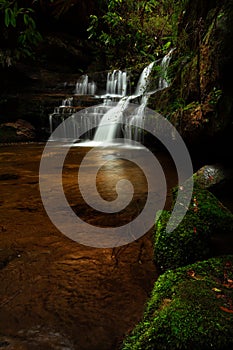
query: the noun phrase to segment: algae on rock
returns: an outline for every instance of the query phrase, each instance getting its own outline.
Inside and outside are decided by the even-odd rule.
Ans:
[[[233,295],[233,255],[210,259],[183,267],[173,271],[168,271],[159,277],[154,286],[151,297],[148,302],[143,319],[126,338],[123,345],[122,350],[172,350],[176,349],[185,350],[194,350],[198,349],[203,350],[213,349],[218,350],[227,350],[233,346],[233,309],[232,305]]]
[[[202,188],[197,184],[195,184],[190,205],[185,216],[179,226],[171,232],[167,232],[166,227],[168,221],[170,217],[171,213],[167,211],[163,211],[155,225],[154,250],[156,264],[163,271],[168,269],[172,269],[202,260],[210,257],[212,253],[211,239],[212,235],[233,234],[233,214],[225,207],[221,203],[212,193],[207,190]],[[177,188],[174,192],[174,201],[176,194]],[[185,191],[185,184],[181,190]]]

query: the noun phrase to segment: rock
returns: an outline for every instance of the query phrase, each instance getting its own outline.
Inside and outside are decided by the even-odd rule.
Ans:
[[[187,2],[186,8],[180,19],[177,44],[170,66],[172,81],[169,88],[159,92],[150,98],[149,107],[154,108],[167,117],[180,133],[190,149],[194,152],[214,155],[216,160],[216,152],[222,157],[232,146],[232,140],[231,136],[232,130],[232,78],[233,74],[232,65],[233,50],[231,45],[233,34],[232,18],[233,8],[233,0],[219,3],[213,0],[206,2],[202,0],[192,1]]]
[[[173,231],[167,232],[167,224],[171,216],[171,212],[163,210],[155,226],[154,253],[157,266],[163,271],[170,269],[174,269],[201,260],[206,259],[214,255],[217,250],[212,239],[222,239],[223,236],[232,242],[233,226],[233,214],[208,190],[195,183],[190,204],[183,219]],[[184,204],[180,203],[178,205],[182,208]],[[187,190],[183,185],[183,191]],[[174,191],[174,197],[176,197],[176,191]],[[232,248],[230,253],[233,253]]]
[[[6,123],[0,125],[0,142],[6,142],[25,141],[30,141],[34,140],[35,136],[35,128],[28,122],[24,120],[20,119],[19,118],[16,122],[12,122]]]
[[[4,340],[2,342],[0,339],[0,348],[8,347],[10,344],[9,342]]]
[[[195,181],[200,187],[208,189],[214,186],[214,187],[218,185],[227,180],[232,179],[233,174],[232,170],[229,169],[220,164],[216,164],[212,165],[206,165],[201,168],[193,175]]]
[[[219,258],[214,258],[178,269],[175,271],[168,271],[159,277],[154,286],[151,296],[146,307],[143,319],[127,337],[121,349],[124,350],[139,350],[143,349],[152,350],[196,349],[203,350],[212,349],[219,350],[230,349],[233,345],[233,329],[232,325],[233,317],[232,299],[233,295],[233,255],[227,255]]]

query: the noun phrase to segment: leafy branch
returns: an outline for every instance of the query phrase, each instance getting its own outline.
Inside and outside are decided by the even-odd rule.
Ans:
[[[0,56],[0,64],[3,66],[9,66],[13,64],[16,60],[20,59],[20,57],[33,56],[33,47],[39,43],[42,39],[41,35],[37,29],[35,21],[33,17],[34,11],[32,7],[25,7],[19,6],[20,2],[15,0],[0,0],[0,22],[1,32],[0,37],[1,41]],[[31,5],[38,1],[34,0]]]

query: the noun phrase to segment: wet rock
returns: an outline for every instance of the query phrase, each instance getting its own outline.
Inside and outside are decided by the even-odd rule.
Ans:
[[[223,165],[219,164],[216,164],[212,165],[206,165],[199,169],[194,175],[194,179],[197,184],[199,184],[200,187],[208,189],[214,187],[216,187],[221,184],[225,181],[232,179],[233,175],[233,174],[232,170],[225,168]]]
[[[1,341],[0,339],[0,348],[8,347],[10,344],[8,341],[3,341],[5,340]]]
[[[19,331],[18,334],[20,340],[19,343],[21,342],[27,345],[29,349],[53,350],[74,350],[74,347],[72,343],[67,337],[67,335],[62,334],[52,329],[45,329],[41,326],[36,326],[36,327],[29,329],[24,329]]]
[[[1,248],[0,253],[0,270],[4,268],[12,261],[17,258],[18,255],[17,252],[14,251],[10,249],[8,249],[2,250]]]
[[[35,128],[28,122],[22,119],[18,119],[17,121],[13,122],[5,123],[0,125],[0,142],[6,142],[25,141],[30,141],[34,140],[35,136]]]

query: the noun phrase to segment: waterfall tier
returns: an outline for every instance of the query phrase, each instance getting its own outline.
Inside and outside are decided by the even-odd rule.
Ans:
[[[59,117],[61,122],[71,115],[71,122],[67,130],[65,124],[63,129],[61,129],[61,139],[71,139],[76,140],[78,135],[80,135],[80,130],[88,130],[83,137],[87,139],[92,139],[96,142],[109,142],[118,137],[129,139],[137,141],[141,141],[143,133],[144,113],[150,93],[151,94],[168,87],[168,81],[167,72],[173,50],[173,48],[161,61],[158,73],[156,86],[154,86],[152,92],[151,83],[151,75],[155,62],[152,62],[144,68],[139,78],[134,94],[127,96],[127,82],[128,80],[126,71],[115,70],[107,74],[106,83],[106,92],[100,96],[93,96],[91,102],[93,106],[98,102],[97,97],[101,98],[103,103],[90,109],[85,109],[83,113],[78,113],[74,104],[74,97],[70,97],[62,101],[62,105],[55,108],[53,113],[49,116],[50,128],[51,134],[59,122]],[[95,95],[97,88],[97,84],[89,79],[88,75],[83,75],[76,84],[75,95]],[[135,103],[139,102],[139,106],[135,109],[133,115],[128,115],[128,107],[131,102]],[[117,97],[120,102],[116,103],[111,102]]]
[[[127,71],[115,70],[112,72],[108,72],[107,74],[105,88],[105,92],[101,93],[102,97],[107,96],[113,97],[117,97],[121,98],[127,94],[127,86],[128,82]],[[95,82],[94,82],[87,74],[80,77],[76,84],[75,91],[75,95],[95,95],[98,91],[97,87],[97,83]]]
[[[95,82],[93,81],[89,81],[89,79],[88,75],[84,75],[77,81],[75,89],[75,94],[78,95],[95,95],[97,87]]]
[[[113,72],[109,72],[107,76],[106,89],[106,95],[113,96],[118,96],[123,97],[121,96],[126,96],[127,90],[127,73],[120,70],[114,70]]]

